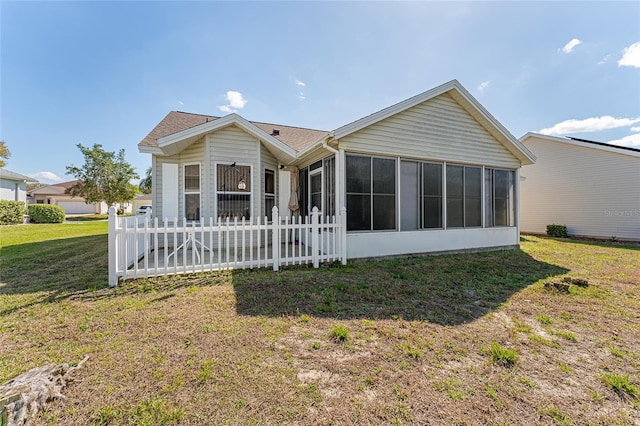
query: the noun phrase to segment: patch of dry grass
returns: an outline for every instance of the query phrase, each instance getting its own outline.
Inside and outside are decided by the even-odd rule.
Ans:
[[[14,277],[0,285],[0,381],[47,362],[78,362],[86,352],[91,357],[65,392],[68,400],[51,403],[37,424],[593,424],[630,425],[640,423],[637,399],[620,396],[602,377],[624,377],[627,390],[640,386],[640,276],[638,247],[525,237],[521,250],[373,261],[319,269],[293,268],[276,273],[264,270],[183,276],[126,282],[114,290],[105,288],[106,279],[83,286],[59,284],[64,291],[55,290],[49,278],[39,290],[37,275],[24,290]],[[568,295],[544,290],[543,282],[566,276],[589,279],[589,288],[571,286]],[[517,352],[516,363],[494,362],[491,347]],[[89,255],[81,267],[90,276],[99,276],[105,267]],[[13,277],[29,264],[2,267]],[[347,330],[348,339],[336,339],[335,334]]]

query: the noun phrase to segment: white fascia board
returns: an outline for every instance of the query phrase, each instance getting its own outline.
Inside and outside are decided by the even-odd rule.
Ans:
[[[336,139],[340,139],[346,136],[405,110],[428,100],[450,90],[458,83],[456,79],[448,82],[422,93],[412,97],[360,119],[336,129],[332,133]]]
[[[195,137],[232,125],[236,125],[253,136],[270,144],[290,157],[295,158],[296,154],[294,150],[282,142],[265,132],[242,117],[237,114],[233,113],[226,116],[182,131],[168,136],[158,139],[158,145],[160,149],[164,148],[182,140]]]
[[[158,147],[143,146],[139,145],[137,150],[141,153],[145,153],[157,155],[164,155],[164,152]]]
[[[634,157],[640,157],[640,152],[624,149],[623,147],[619,147],[615,145],[600,145],[600,143],[590,143],[571,139],[567,137],[557,137],[533,132],[529,132],[518,139],[524,144],[528,139],[534,138],[565,144],[573,145],[588,148],[620,154],[627,155]]]

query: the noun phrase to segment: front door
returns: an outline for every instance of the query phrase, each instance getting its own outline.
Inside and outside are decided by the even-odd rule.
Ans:
[[[323,208],[322,203],[323,198],[322,195],[322,185],[323,181],[322,176],[322,169],[320,168],[315,170],[310,173],[309,181],[310,195],[310,203],[309,205],[312,212],[313,207],[317,207],[320,212]]]

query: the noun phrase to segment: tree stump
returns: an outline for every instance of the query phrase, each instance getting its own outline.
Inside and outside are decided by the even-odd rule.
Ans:
[[[81,368],[82,364],[88,359],[88,354],[75,367],[71,367],[67,364],[50,364],[35,368],[17,376],[0,386],[0,425],[13,426],[19,426],[26,425],[34,418],[45,403],[57,398],[65,399],[61,392],[69,379],[69,373]]]

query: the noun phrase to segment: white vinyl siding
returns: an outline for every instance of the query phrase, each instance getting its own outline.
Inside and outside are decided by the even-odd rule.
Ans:
[[[395,155],[411,158],[472,164],[481,164],[492,167],[513,168],[521,167],[519,160],[514,156],[448,94],[443,94],[340,139],[340,147],[346,151],[365,153]]]
[[[261,214],[261,205],[259,197],[256,201],[256,196],[260,194],[260,190],[262,187],[262,176],[260,164],[260,157],[261,153],[259,140],[248,134],[236,126],[230,126],[208,135],[210,171],[208,179],[212,182],[211,188],[215,190],[216,174],[216,164],[232,165],[235,161],[236,165],[251,166],[251,177],[250,188],[252,188],[251,207],[251,217],[255,217]],[[209,208],[210,214],[217,215],[217,198],[213,190],[209,196]]]
[[[589,146],[588,142],[582,144],[561,140],[556,141],[534,136],[525,140],[525,146],[535,154],[538,159],[534,165],[525,166],[521,171],[522,181],[520,185],[520,224],[522,232],[545,233],[547,224],[562,224],[567,226],[570,235],[609,238],[614,236],[618,239],[640,240],[640,153],[631,151],[627,153],[607,151],[608,147]]]

